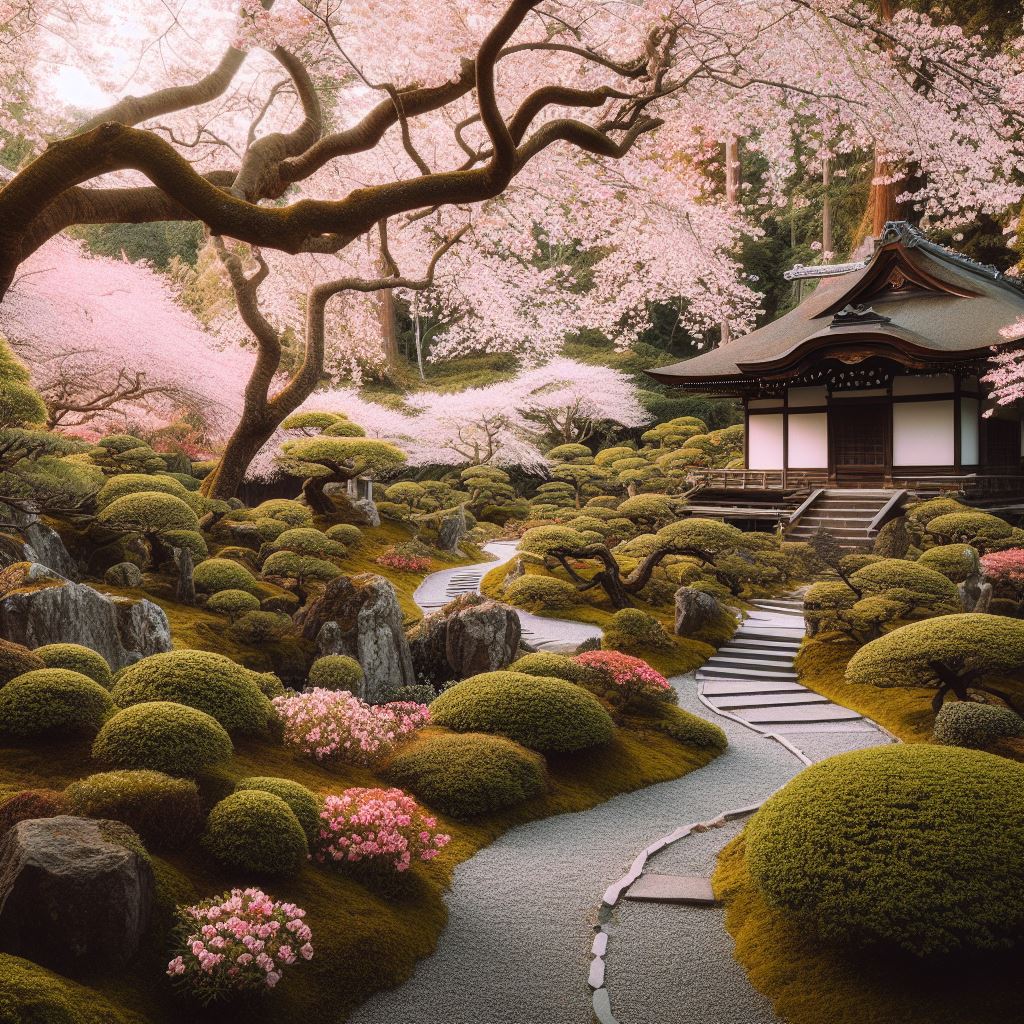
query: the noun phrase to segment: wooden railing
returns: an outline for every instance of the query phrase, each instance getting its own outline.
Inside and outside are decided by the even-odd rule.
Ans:
[[[1024,474],[962,474],[948,476],[894,477],[894,484],[901,488],[917,491],[974,495],[996,496],[1006,494],[1024,494]]]
[[[779,469],[765,470],[695,468],[688,472],[688,480],[706,489],[766,491],[781,490],[794,490],[824,486],[827,482],[827,472],[817,470],[783,470]]]

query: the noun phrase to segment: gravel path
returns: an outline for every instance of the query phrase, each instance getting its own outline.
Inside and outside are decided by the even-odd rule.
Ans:
[[[725,810],[760,803],[804,766],[791,749],[733,718],[720,718],[731,745],[716,761],[682,778],[620,796],[588,811],[550,818],[513,829],[457,868],[448,898],[449,921],[434,954],[420,963],[411,979],[398,989],[379,993],[352,1014],[352,1024],[588,1024],[593,1020],[587,977],[602,891],[621,877],[640,850],[686,823],[713,819]],[[702,1021],[712,1024],[773,1024],[777,1019],[731,955],[732,942],[723,926],[721,909],[619,902],[608,922],[607,983],[616,1020],[624,1024],[663,1024]],[[656,872],[709,875],[716,853],[740,825],[732,823],[714,831],[692,835],[654,855]],[[886,738],[882,734],[801,735],[801,745],[815,758]],[[694,674],[672,678],[683,708],[711,718],[708,707],[700,701]],[[437,597],[440,585],[427,578],[416,599]],[[542,620],[550,630],[555,620]]]

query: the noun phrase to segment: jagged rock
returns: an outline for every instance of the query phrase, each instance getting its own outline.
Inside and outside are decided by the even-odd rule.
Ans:
[[[196,601],[196,592],[193,575],[194,567],[192,554],[189,549],[173,547],[171,551],[172,560],[176,568],[177,574],[175,593],[176,600],[181,603],[189,605],[194,605]]]
[[[3,520],[15,528],[25,540],[21,557],[13,561],[27,561],[39,563],[57,572],[66,578],[76,580],[80,578],[78,566],[67,550],[61,537],[57,532],[41,520],[37,514],[7,505],[0,505]]]
[[[381,519],[375,502],[371,499],[367,498],[353,500],[351,504],[356,513],[361,517],[363,521],[362,525],[374,528],[381,526]]]
[[[53,643],[71,642],[90,647],[102,655],[114,671],[151,654],[167,651],[171,648],[170,627],[165,613],[155,602],[105,595],[87,585],[65,580],[45,567],[33,563],[22,571],[16,566],[5,571],[4,587],[0,592],[0,635],[31,648]]]
[[[675,634],[681,636],[692,636],[697,634],[720,618],[725,613],[718,600],[712,595],[694,588],[683,586],[675,592]]]
[[[338,509],[352,517],[360,526],[378,527],[382,524],[376,504],[372,498],[355,498],[350,494],[347,483],[334,482],[326,484],[323,489],[324,495],[332,501]]]
[[[402,613],[394,586],[386,579],[375,574],[365,573],[350,577],[339,577],[328,584],[323,594],[296,615],[296,623],[306,638],[315,640],[318,655],[345,654],[359,660],[364,672],[365,697],[372,702],[381,689],[410,685],[415,681],[409,645],[403,629]]]
[[[480,595],[466,595],[455,600],[425,617],[410,633],[410,645],[417,678],[436,684],[506,667],[517,657],[522,635],[520,620],[515,610],[508,606]]]
[[[437,530],[437,546],[440,550],[452,552],[459,552],[461,543],[468,533],[467,524],[464,509],[460,507],[454,510],[441,521]]]
[[[122,562],[110,567],[104,575],[105,581],[113,586],[128,588],[136,588],[142,586],[143,576],[139,567],[132,562]]]
[[[993,588],[991,582],[984,582],[979,574],[973,574],[957,586],[963,611],[975,613],[986,612],[990,607],[993,595]]]
[[[525,567],[523,558],[520,554],[510,563],[502,580],[502,586],[506,587],[525,574]]]
[[[0,846],[0,949],[56,969],[121,967],[135,955],[151,918],[155,888],[152,867],[132,829],[119,822],[62,816],[21,821],[7,832]]]

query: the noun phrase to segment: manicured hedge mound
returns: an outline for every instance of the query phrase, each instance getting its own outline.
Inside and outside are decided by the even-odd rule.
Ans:
[[[121,708],[146,702],[169,701],[190,706],[211,715],[228,731],[246,734],[262,734],[274,716],[273,707],[261,690],[254,673],[223,655],[198,650],[179,650],[149,656],[124,669],[112,691],[114,702]]]
[[[511,582],[505,589],[503,596],[509,603],[535,611],[562,610],[570,608],[578,603],[579,597],[576,588],[569,582],[558,578],[534,574],[528,574],[519,577]]]
[[[19,644],[0,639],[0,687],[17,677],[31,671],[46,668],[46,663],[34,652]]]
[[[203,818],[198,789],[194,782],[151,770],[122,770],[95,774],[67,786],[65,796],[72,814],[99,819],[112,819],[128,824],[152,848],[176,848],[188,841],[200,828]]]
[[[957,701],[945,704],[939,711],[934,724],[934,740],[939,743],[966,748],[983,749],[1004,738],[1016,738],[1024,736],[1024,718],[1009,708],[967,701]]]
[[[63,792],[50,789],[24,790],[7,797],[0,801],[0,839],[11,828],[20,821],[29,819],[54,817],[68,813],[67,803]]]
[[[980,561],[977,549],[967,544],[946,544],[927,549],[919,558],[917,564],[937,571],[956,583],[962,582],[972,575],[980,573]]]
[[[107,689],[111,687],[112,675],[108,664],[102,656],[88,647],[71,643],[56,643],[36,648],[35,653],[45,664],[47,668],[58,668],[71,670],[85,675]]]
[[[363,669],[356,659],[343,655],[327,655],[314,661],[308,673],[308,686],[312,688],[320,688],[332,690],[346,690],[357,694],[364,678]]]
[[[94,990],[67,979],[27,960],[0,953],[0,1021],[4,1024],[145,1024],[144,1018],[109,1002]]]
[[[664,704],[657,709],[656,713],[644,719],[644,723],[690,747],[720,751],[725,750],[728,744],[727,738],[723,730],[715,724],[672,704]]]
[[[282,799],[293,811],[310,843],[318,836],[320,825],[320,816],[323,800],[306,787],[292,780],[274,777],[249,777],[237,782],[236,791],[257,791],[269,793]]]
[[[535,652],[527,654],[513,662],[509,667],[511,671],[532,675],[558,678],[583,685],[593,673],[588,671],[586,667],[575,661],[570,656],[546,652]]]
[[[208,610],[227,615],[232,620],[248,612],[259,610],[260,606],[260,600],[252,594],[244,590],[229,589],[219,591],[211,596],[205,605]]]
[[[1024,766],[992,754],[916,743],[863,750],[831,758],[805,770],[761,807],[745,830],[747,861],[752,880],[769,903],[796,916],[823,939],[847,945],[898,950],[918,957],[1009,948],[1024,939]]]
[[[430,706],[432,720],[457,732],[482,732],[503,735],[532,749],[544,752],[569,752],[609,742],[615,732],[612,719],[597,699],[577,685],[551,677],[540,677],[509,671],[498,671],[474,676],[446,690]]]
[[[247,569],[232,559],[215,557],[204,560],[194,567],[194,580],[197,590],[204,593],[215,593],[226,590],[240,590],[255,594],[259,591],[257,581]]]
[[[19,740],[48,736],[91,736],[96,734],[114,709],[108,691],[87,676],[70,670],[45,668],[30,672],[16,678],[0,689],[0,738]]]
[[[136,769],[150,769],[178,776],[192,776],[230,758],[233,749],[229,735],[213,717],[197,709],[170,702],[147,702],[126,708],[116,713],[99,732],[93,746],[93,756],[113,768]]]
[[[306,835],[296,815],[283,799],[270,793],[256,790],[247,790],[230,794],[213,807],[208,818],[202,841],[205,848],[216,860],[226,867],[252,873],[272,875],[291,874],[297,872],[307,858],[308,850]]]
[[[542,793],[545,788],[545,762],[541,756],[506,738],[479,733],[437,733],[423,736],[415,743],[397,752],[386,768],[389,781],[412,792],[430,806],[452,817],[464,819],[491,813],[513,806]]]

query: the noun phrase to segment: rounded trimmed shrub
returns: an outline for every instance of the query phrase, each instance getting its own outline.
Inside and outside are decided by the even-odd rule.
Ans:
[[[546,785],[546,765],[541,756],[506,738],[480,733],[454,733],[440,732],[426,735],[395,754],[384,770],[390,782],[412,792],[427,804],[449,816],[465,819],[496,812],[523,802],[544,792]]]
[[[956,586],[950,579],[926,565],[899,559],[883,559],[858,570],[851,575],[851,581],[867,596],[885,596],[886,592],[899,589],[911,595],[917,604],[932,608],[940,608],[944,606],[959,607],[959,596]]]
[[[642,610],[634,608],[626,608],[616,612],[605,631],[601,644],[602,648],[621,651],[625,653],[637,653],[653,650],[671,650],[675,645],[671,636],[657,619]]]
[[[302,555],[307,555],[322,558],[343,558],[347,552],[345,545],[328,537],[322,531],[309,527],[289,528],[279,535],[270,545],[274,550],[290,551]]]
[[[197,709],[213,717],[228,731],[252,734],[262,734],[275,716],[272,705],[264,695],[254,672],[220,654],[195,650],[177,650],[149,656],[124,669],[119,675],[112,694],[115,703],[123,708],[146,702],[171,701]]]
[[[958,701],[943,705],[936,717],[934,725],[934,740],[941,744],[974,749],[985,749],[1001,739],[1024,737],[1024,718],[1009,708],[969,701]]]
[[[293,624],[290,616],[282,613],[263,610],[253,610],[245,613],[232,624],[231,633],[240,643],[252,645],[278,640],[285,636],[291,629]]]
[[[50,789],[28,789],[8,796],[0,801],[0,838],[17,823],[23,820],[54,817],[68,813],[68,806],[63,792]]]
[[[144,493],[163,493],[180,497],[187,493],[186,488],[178,481],[165,475],[152,475],[132,473],[126,473],[110,478],[99,491],[95,499],[97,507],[102,509],[117,499],[131,494]]]
[[[220,863],[227,868],[260,874],[275,875],[292,874],[298,871],[308,857],[308,842],[300,822],[285,800],[271,793],[258,790],[236,791],[217,803],[209,814],[202,840],[204,848]]]
[[[256,507],[253,511],[258,518],[268,518],[275,519],[294,527],[311,525],[313,517],[312,512],[308,507],[292,499],[268,499]]]
[[[147,491],[127,495],[114,499],[97,514],[97,521],[114,529],[131,530],[147,533],[162,533],[176,530],[199,531],[199,521],[195,512],[180,498],[174,495],[152,491]]]
[[[61,668],[77,672],[90,678],[108,690],[112,682],[112,675],[108,664],[102,656],[90,648],[72,643],[55,643],[36,648],[35,653],[45,664],[46,668]]]
[[[299,822],[310,844],[315,840],[319,832],[323,800],[308,788],[290,779],[274,777],[249,777],[241,780],[236,784],[236,792],[245,791],[256,791],[269,793],[283,800],[292,810]]]
[[[575,587],[567,581],[554,577],[537,574],[525,574],[518,577],[506,586],[502,597],[510,603],[533,611],[562,610],[571,608],[579,603],[579,596]]]
[[[971,511],[968,507],[952,498],[938,497],[913,504],[907,511],[906,517],[909,525],[917,532],[924,530],[933,518],[943,515]]]
[[[955,583],[960,583],[972,576],[981,572],[979,552],[975,548],[967,544],[949,544],[934,547],[923,552],[917,561],[918,565],[924,566],[940,573]]]
[[[292,551],[284,550],[272,553],[265,561],[262,568],[263,578],[271,577],[300,580],[312,580],[328,582],[342,575],[342,571],[336,564],[316,557],[298,554]]]
[[[9,641],[0,639],[0,687],[6,685],[10,680],[29,672],[47,667],[45,662],[36,654],[25,646]]]
[[[446,690],[430,706],[432,721],[458,732],[482,732],[503,735],[532,749],[544,752],[569,752],[609,742],[614,735],[614,725],[608,713],[595,697],[581,687],[553,677],[541,677],[510,671],[496,671],[471,677]]]
[[[853,946],[889,948],[921,957],[970,951],[1006,949],[1019,944],[1024,933],[1024,765],[983,752],[917,743],[862,750],[834,757],[807,768],[763,805],[746,827],[746,856],[751,878],[769,904],[792,913],[825,940]]]
[[[152,701],[125,708],[111,717],[97,735],[92,751],[95,758],[112,768],[135,769],[150,769],[177,776],[193,776],[230,758],[233,748],[229,735],[215,718],[197,709],[168,701]]]
[[[114,709],[110,693],[88,676],[66,669],[46,668],[29,672],[12,680],[0,690],[0,736],[10,740],[22,740],[43,737],[96,735]]]
[[[209,558],[209,550],[204,536],[197,530],[168,530],[161,533],[161,538],[165,545],[171,548],[180,548],[189,552],[195,565]]]
[[[353,547],[359,544],[362,539],[362,532],[359,527],[352,524],[343,523],[330,526],[325,532],[325,536],[329,539],[340,543],[348,547]]]
[[[927,525],[927,531],[934,536],[943,538],[948,542],[972,542],[997,541],[1011,536],[1013,529],[1006,521],[989,513],[978,511],[963,511],[950,513],[932,518]]]
[[[240,590],[258,595],[258,585],[256,580],[246,568],[234,560],[216,557],[207,559],[195,566],[193,577],[197,591],[205,593],[215,593],[226,590]]]
[[[531,554],[546,555],[550,550],[563,547],[572,548],[584,546],[585,540],[578,531],[568,527],[551,525],[535,527],[525,531],[519,543],[519,550]]]
[[[728,744],[726,735],[722,729],[715,724],[670,703],[666,703],[658,707],[656,713],[644,718],[644,723],[682,743],[687,746],[718,751],[725,750]]]
[[[260,600],[252,594],[244,590],[229,589],[219,591],[211,596],[207,602],[206,608],[211,611],[226,615],[233,620],[247,612],[259,610],[261,605]]]
[[[533,652],[520,657],[509,666],[510,671],[525,673],[530,675],[552,677],[583,685],[590,675],[587,668],[569,656],[547,652]]]
[[[194,782],[151,770],[121,770],[94,774],[68,786],[64,794],[71,813],[87,817],[121,821],[136,831],[147,845],[156,848],[177,848],[189,840],[201,827],[203,815],[198,788]]]
[[[364,673],[360,664],[356,659],[343,655],[326,655],[314,661],[309,671],[307,685],[311,688],[319,688],[331,690],[345,690],[355,693],[359,691],[364,679]]]

